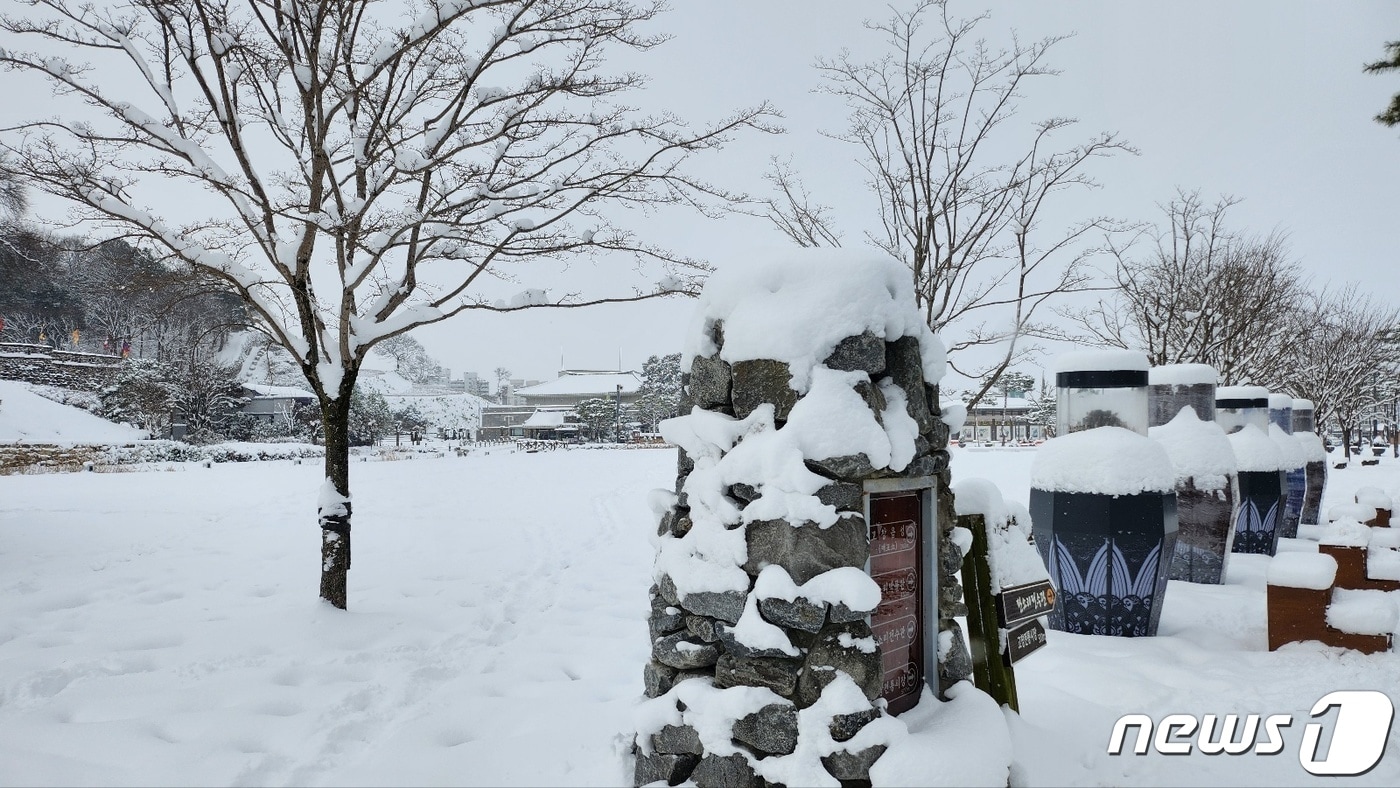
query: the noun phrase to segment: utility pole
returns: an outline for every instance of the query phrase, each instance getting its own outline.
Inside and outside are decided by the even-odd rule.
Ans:
[[[615,441],[621,443],[620,413],[622,389],[622,384],[616,384],[615,415]]]

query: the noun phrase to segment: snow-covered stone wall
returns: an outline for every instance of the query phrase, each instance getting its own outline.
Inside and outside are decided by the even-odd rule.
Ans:
[[[676,489],[652,495],[659,522],[650,626],[652,657],[644,672],[647,701],[638,715],[636,783],[694,781],[697,785],[824,784],[863,780],[903,728],[882,702],[882,645],[869,619],[882,601],[882,589],[864,569],[871,556],[863,484],[867,479],[932,478],[939,566],[925,568],[925,583],[937,583],[940,633],[923,633],[939,640],[943,687],[970,676],[970,657],[952,617],[964,613],[957,576],[961,556],[948,539],[953,523],[948,466],[948,427],[941,419],[937,385],[946,363],[942,344],[928,329],[917,310],[908,271],[896,261],[846,253],[805,251],[758,264],[733,265],[714,274],[702,294],[682,366],[685,370],[683,416],[662,423],[662,435],[681,448]]]
[[[120,363],[118,357],[55,350],[42,346],[0,343],[0,379],[20,381],[40,385],[47,385],[78,390],[94,391],[108,385],[113,379]]]

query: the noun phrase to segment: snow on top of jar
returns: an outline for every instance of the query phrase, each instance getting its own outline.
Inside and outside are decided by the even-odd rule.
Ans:
[[[1057,356],[1052,370],[1057,373],[1107,371],[1136,371],[1147,372],[1150,366],[1144,353],[1136,351],[1113,349],[1100,349],[1096,350],[1076,351]]]
[[[1270,395],[1267,389],[1261,386],[1223,386],[1217,388],[1216,394],[1217,402],[1236,401],[1246,400],[1251,401],[1250,407],[1267,407]],[[1246,405],[1236,405],[1232,407],[1243,407]]]
[[[1218,384],[1218,373],[1214,368],[1206,364],[1187,363],[1158,366],[1151,367],[1149,371],[1149,381],[1151,385],[1199,385],[1208,384],[1213,386]]]

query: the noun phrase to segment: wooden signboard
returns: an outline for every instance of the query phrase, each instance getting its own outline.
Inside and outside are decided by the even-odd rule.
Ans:
[[[1055,605],[1055,591],[1049,580],[1003,589],[995,598],[1000,625],[1007,628],[1052,612]]]
[[[917,704],[930,668],[936,669],[936,661],[929,659],[932,642],[926,632],[927,622],[936,620],[931,597],[933,582],[927,573],[933,565],[926,552],[928,482],[922,482],[924,488],[879,490],[907,480],[877,480],[886,484],[867,483],[867,507],[870,541],[869,573],[881,590],[881,601],[869,620],[873,635],[880,648],[884,672],[881,693],[891,713],[897,714]]]

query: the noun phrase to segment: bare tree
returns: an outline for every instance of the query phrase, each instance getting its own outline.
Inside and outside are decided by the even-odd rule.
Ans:
[[[1293,361],[1283,382],[1285,388],[1314,401],[1316,422],[1320,431],[1330,418],[1342,433],[1345,455],[1349,458],[1353,433],[1363,414],[1381,404],[1392,403],[1395,393],[1393,380],[1400,374],[1400,346],[1395,333],[1400,321],[1400,310],[1376,300],[1353,284],[1339,291],[1320,294],[1312,298],[1306,310],[1308,329],[1300,334],[1290,354]]]
[[[350,563],[349,404],[362,361],[373,346],[387,338],[471,309],[503,311],[630,301],[689,289],[703,265],[643,243],[605,214],[607,207],[722,206],[732,195],[686,174],[682,165],[691,154],[718,149],[735,131],[767,127],[769,107],[749,108],[706,128],[692,131],[674,116],[641,117],[616,99],[644,81],[640,74],[604,72],[605,54],[614,49],[649,50],[665,38],[638,32],[662,10],[659,2],[616,0],[219,0],[128,0],[97,6],[61,0],[32,0],[28,16],[5,16],[2,28],[35,49],[6,48],[0,64],[49,79],[59,95],[87,105],[55,120],[26,121],[0,132],[8,163],[32,187],[71,200],[84,216],[214,273],[245,299],[260,327],[295,357],[319,402],[325,431],[327,479],[321,497],[321,597],[344,608]],[[539,286],[505,300],[490,297],[489,280],[547,276],[542,263],[593,251],[665,270],[663,282],[592,295],[552,298]],[[173,219],[188,199],[214,203],[205,219],[185,223]]]
[[[1208,206],[1197,192],[1179,192],[1176,198],[1162,207],[1165,225],[1143,231],[1123,244],[1108,241],[1115,266],[1116,292],[1089,309],[1066,311],[1097,343],[1143,351],[1151,364],[1206,363],[1216,368],[1225,382],[1277,385],[1286,379],[1293,359],[1292,343],[1302,329],[1301,307],[1308,292],[1282,235],[1252,236],[1228,228],[1227,211],[1239,201],[1225,196]]]
[[[882,229],[866,239],[910,267],[919,304],[931,328],[945,336],[953,369],[970,378],[991,381],[975,390],[970,404],[975,405],[1000,375],[1035,348],[1025,340],[1061,335],[1036,319],[1038,310],[1056,296],[1093,287],[1086,260],[1098,250],[1088,240],[1102,230],[1119,231],[1122,225],[1103,217],[1087,219],[1050,233],[1043,225],[1047,205],[1064,192],[1097,186],[1083,170],[1094,159],[1134,150],[1109,132],[1078,145],[1057,150],[1054,139],[1076,122],[1061,116],[1022,126],[1011,124],[1025,82],[1057,73],[1044,63],[1048,52],[1063,36],[997,50],[973,36],[986,15],[958,20],[949,15],[946,0],[922,0],[910,11],[896,11],[887,21],[865,25],[885,38],[888,54],[872,62],[855,61],[848,52],[817,62],[824,92],[842,99],[850,109],[849,126],[835,138],[858,146]],[[769,203],[768,218],[791,239],[804,246],[839,245],[829,208],[814,203],[788,168],[775,164],[768,177],[778,193]],[[988,345],[999,349],[992,364],[974,370],[959,360],[965,350]],[[1006,159],[995,150],[1010,140],[1023,153]]]
[[[508,398],[510,387],[510,379],[511,371],[504,367],[497,367],[494,371],[497,383],[496,396],[500,404],[506,404]]]
[[[5,221],[0,226],[8,226],[13,219],[23,214],[29,205],[19,177],[15,173],[4,167],[0,167],[0,215]]]

